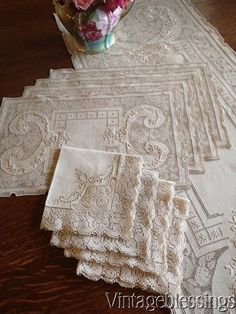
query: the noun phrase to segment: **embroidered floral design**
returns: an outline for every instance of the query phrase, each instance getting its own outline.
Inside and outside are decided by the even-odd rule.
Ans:
[[[67,199],[63,196],[60,197],[59,202],[66,203],[70,203],[72,208],[84,210],[88,210],[92,208],[93,210],[106,209],[109,211],[111,203],[113,200],[113,196],[117,178],[116,179],[115,169],[114,165],[111,165],[108,170],[106,174],[102,174],[95,176],[90,176],[86,173],[85,173],[80,169],[76,169],[76,185],[75,189]]]

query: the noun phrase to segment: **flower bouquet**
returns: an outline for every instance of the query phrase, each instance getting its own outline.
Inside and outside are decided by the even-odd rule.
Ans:
[[[128,13],[134,3],[134,0],[53,0],[56,10],[56,12],[61,21],[67,29],[84,47],[84,51],[94,53],[100,52],[112,46],[115,42],[114,30],[123,16]]]

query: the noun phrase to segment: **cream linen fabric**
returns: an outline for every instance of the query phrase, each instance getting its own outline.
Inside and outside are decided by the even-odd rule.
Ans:
[[[228,295],[236,293],[235,249],[236,237],[235,196],[236,176],[234,164],[235,155],[236,97],[236,62],[235,53],[225,43],[217,31],[210,25],[204,19],[187,0],[150,0],[148,7],[145,0],[137,0],[134,8],[129,15],[119,26],[117,34],[117,44],[103,54],[95,55],[77,55],[75,43],[57,19],[76,69],[81,69],[80,75],[71,70],[52,71],[50,80],[39,80],[36,84],[36,88],[28,88],[25,92],[26,99],[4,99],[0,114],[0,196],[8,196],[13,193],[20,195],[45,193],[48,189],[58,156],[59,149],[64,145],[114,152],[118,152],[143,155],[145,168],[163,179],[177,181],[177,188],[193,187],[189,190],[178,193],[191,200],[190,209],[186,232],[187,238],[187,247],[184,253],[184,278],[182,289],[185,296],[206,294],[213,295]],[[124,266],[116,268],[80,260],[77,272],[97,280],[99,276],[110,282],[116,281],[125,286],[134,286],[173,293],[179,290],[181,280],[174,276],[172,270],[161,278],[154,275],[147,275],[134,267]],[[226,123],[232,143],[232,149],[228,151],[220,150],[221,160],[206,164],[206,175],[202,176],[191,175],[190,183],[187,165],[200,166],[200,155],[189,149],[190,139],[194,141],[193,132],[187,141],[183,140],[183,127],[186,133],[188,121],[197,120],[199,127],[191,126],[203,149],[202,159],[215,159],[219,157],[218,148],[229,147],[230,143],[223,121],[222,108],[227,112]],[[193,100],[202,115],[185,114],[184,123],[180,123],[180,116],[175,104],[181,109],[184,97],[187,105]],[[127,77],[124,84],[120,82],[118,76],[112,89],[105,72],[115,72],[118,67],[123,78],[127,67],[136,67],[135,72]],[[162,79],[169,87],[178,86],[179,92],[168,89],[153,93],[153,89],[159,88]],[[119,96],[124,87],[136,95]],[[105,78],[100,82],[91,79],[92,74]],[[154,78],[157,68],[167,69]],[[102,94],[106,88],[110,90],[103,96],[97,92],[100,85]],[[60,91],[62,97],[59,101],[55,94]],[[198,95],[198,101],[192,99],[193,94]],[[147,72],[146,66],[150,66],[154,69]],[[190,313],[180,309],[177,313]],[[142,140],[137,148],[137,138]],[[199,172],[204,171],[204,167],[198,167]],[[164,114],[166,123],[161,124]],[[84,89],[87,94],[78,94]],[[210,145],[201,145],[208,140]],[[140,76],[140,71],[144,71],[141,78],[135,76]],[[194,156],[199,158],[194,164]],[[208,313],[218,313],[212,309]],[[68,90],[68,84],[74,91]],[[169,108],[168,112],[162,108]]]
[[[115,239],[113,222],[119,227],[123,226],[121,218],[125,215],[116,215],[115,219],[109,225],[109,231],[112,225],[112,234],[107,231],[107,217],[114,217],[112,209],[106,210],[107,202],[103,198],[111,192],[104,190],[105,182],[112,189],[112,184],[108,181],[109,175],[99,175],[104,167],[107,173],[113,174],[111,165],[115,165],[115,173],[120,172],[117,158],[126,157],[137,159],[137,157],[94,151],[63,147],[61,152],[47,200],[41,226],[49,230],[60,230],[64,233],[53,233],[51,243],[65,248],[65,255],[79,259],[77,273],[81,273],[88,277],[91,275],[90,265],[94,270],[95,278],[118,281],[112,277],[106,279],[107,268],[115,274],[119,269],[123,275],[119,279],[122,283],[162,292],[173,294],[179,292],[182,274],[181,267],[185,242],[184,232],[189,203],[186,199],[174,197],[175,191],[173,182],[160,180],[155,173],[142,168],[142,164],[139,159],[133,172],[126,171],[125,183],[132,181],[132,174],[135,173],[135,189],[132,185],[132,191],[138,193],[135,204],[133,226],[130,230],[129,238],[124,241],[124,233],[119,232]],[[105,231],[101,232],[102,222],[99,218],[100,208],[96,208],[99,202],[99,192],[105,207],[102,218],[105,223]],[[71,184],[73,172],[79,175],[73,187]],[[95,213],[98,226],[96,227],[91,217],[90,212]],[[59,211],[58,201],[64,205],[68,203],[67,208],[62,207],[63,215]],[[132,256],[124,254],[129,247],[134,252]],[[94,183],[98,184],[99,189],[97,194],[93,189]],[[127,201],[127,196],[123,194],[121,199]],[[88,250],[86,243],[93,243]],[[125,210],[120,206],[115,206],[116,209]],[[89,179],[88,185],[82,185]],[[76,217],[80,217],[78,225]],[[121,182],[124,177],[118,177]],[[65,183],[66,189],[62,183],[62,179]],[[102,187],[104,194],[100,193]],[[124,246],[125,250],[119,251]],[[102,266],[103,272],[99,273]],[[99,181],[98,177],[104,179]],[[87,195],[86,191],[92,193]],[[139,176],[139,183],[136,177]],[[149,280],[152,286],[148,285]],[[152,285],[155,280],[156,284]]]
[[[41,227],[53,231],[60,231],[53,234],[51,243],[65,248],[65,255],[78,258],[79,262],[76,273],[91,277],[91,269],[95,270],[93,280],[99,277],[107,281],[118,281],[111,275],[106,278],[108,269],[114,274],[120,269],[122,275],[119,279],[122,285],[130,285],[172,294],[179,292],[182,274],[181,267],[185,242],[184,231],[189,203],[186,199],[175,197],[174,182],[160,180],[154,172],[144,169],[141,157],[66,147],[62,147],[44,210]],[[133,257],[124,253],[129,247],[133,252]],[[91,248],[87,249],[86,243],[93,243]],[[122,246],[127,248],[121,250]]]

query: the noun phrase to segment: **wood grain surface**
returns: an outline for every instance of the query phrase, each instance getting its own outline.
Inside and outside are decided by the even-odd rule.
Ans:
[[[105,292],[110,292],[112,296],[116,291],[128,295],[132,295],[133,291],[128,289],[123,289],[116,285],[108,285],[101,281],[95,283],[75,275],[76,260],[65,258],[62,250],[49,246],[50,233],[39,229],[41,217],[46,196],[34,196],[32,197],[20,197],[0,198],[0,241],[1,245],[0,266],[0,313],[15,313],[19,314],[30,313],[56,313],[87,314],[94,313],[98,314],[115,313],[147,313],[147,310],[114,309],[110,310],[106,299]],[[0,97],[20,97],[25,85],[34,85],[36,78],[47,77],[51,68],[57,68],[72,67],[71,62],[60,33],[57,29],[52,15],[53,7],[50,0],[29,0],[17,1],[9,0],[0,2],[0,38],[1,42],[0,57]],[[236,0],[194,0],[193,2],[212,24],[217,27],[227,42],[236,50]],[[156,310],[155,313],[168,313],[168,310]],[[140,290],[134,290],[135,294],[146,295]]]

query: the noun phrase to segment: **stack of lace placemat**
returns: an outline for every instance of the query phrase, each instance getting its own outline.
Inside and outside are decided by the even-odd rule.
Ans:
[[[51,241],[53,245],[65,248],[65,256],[78,258],[77,275],[81,274],[93,280],[103,279],[110,283],[118,282],[121,286],[130,287],[139,287],[161,293],[170,293],[175,294],[180,292],[180,285],[182,281],[182,264],[185,241],[184,232],[188,207],[188,200],[176,196],[173,182],[166,181],[159,179],[156,173],[145,169],[141,157],[120,154],[70,148],[62,148],[46,203],[41,225],[45,229],[54,231]]]
[[[204,160],[218,160],[220,148],[231,147],[227,131],[224,125],[223,112],[220,106],[214,84],[211,79],[211,73],[207,64],[195,64],[191,65],[175,65],[152,67],[128,67],[102,71],[101,69],[82,69],[78,71],[52,71],[50,79],[38,80],[35,87],[27,87],[22,98],[12,99],[4,99],[2,104],[0,134],[2,142],[1,149],[1,178],[0,195],[8,195],[14,192],[18,195],[43,193],[47,191],[56,164],[59,148],[65,144],[72,147],[130,154],[143,156],[145,169],[154,171],[163,179],[176,182],[176,189],[188,189],[190,185],[190,173],[203,174],[205,170]]]

